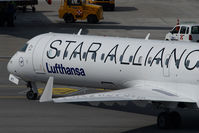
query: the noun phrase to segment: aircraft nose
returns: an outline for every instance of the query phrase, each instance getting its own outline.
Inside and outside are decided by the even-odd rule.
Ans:
[[[7,65],[7,68],[8,72],[13,73],[13,62],[12,58],[11,58]]]
[[[11,72],[9,73],[14,74],[16,71],[16,53],[9,61],[7,65],[7,68],[8,72]]]

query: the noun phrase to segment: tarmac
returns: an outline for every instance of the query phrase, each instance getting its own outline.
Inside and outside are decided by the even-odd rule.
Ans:
[[[199,124],[199,115],[197,111],[193,110],[178,110],[182,116],[183,123],[180,129],[170,130],[161,130],[156,127],[156,116],[162,110],[158,110],[149,106],[145,107],[138,107],[131,103],[130,102],[123,106],[116,104],[109,106],[102,104],[96,106],[85,103],[69,104],[63,103],[59,104],[51,103],[39,103],[39,100],[33,101],[27,100],[25,96],[27,89],[23,81],[17,86],[9,82],[8,79],[7,64],[10,57],[30,39],[39,34],[51,32],[66,33],[77,33],[81,27],[83,30],[82,34],[92,35],[109,36],[140,38],[144,38],[149,33],[151,33],[150,39],[154,39],[163,40],[165,36],[172,28],[176,24],[178,17],[181,22],[192,22],[199,23],[199,11],[198,13],[199,3],[197,0],[134,0],[116,0],[116,10],[113,12],[104,12],[104,19],[98,24],[87,24],[86,21],[79,21],[73,24],[65,24],[64,21],[58,18],[58,9],[61,1],[53,1],[53,5],[49,5],[43,0],[36,7],[37,11],[33,14],[30,10],[26,13],[22,13],[22,11],[17,11],[15,27],[0,27],[0,132],[13,133],[23,133],[32,132],[42,133],[46,132],[51,133],[134,133],[150,132],[155,133],[162,133],[166,132],[177,133],[194,133],[199,131],[198,122]],[[55,85],[54,96],[63,95],[70,95],[95,92],[104,91],[102,90],[91,90],[83,88],[70,88],[63,86]],[[39,88],[44,88],[44,84],[39,84]]]

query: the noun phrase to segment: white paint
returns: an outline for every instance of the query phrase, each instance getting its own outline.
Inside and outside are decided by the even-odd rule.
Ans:
[[[53,77],[56,84],[63,84],[73,86],[111,89],[116,90],[111,92],[63,98],[53,99],[56,102],[67,102],[90,101],[125,101],[139,100],[146,101],[173,102],[198,103],[199,88],[198,84],[199,76],[199,48],[197,43],[183,42],[174,42],[151,40],[111,37],[103,37],[97,36],[61,34],[50,33],[37,36],[28,42],[29,46],[25,52],[18,52],[13,56],[8,64],[8,71],[12,74],[19,77],[25,81],[37,82],[40,81],[47,82],[48,80],[47,86],[53,81],[48,81],[49,77]],[[21,56],[28,60],[29,64],[24,64],[23,68],[19,66],[19,62],[18,61]],[[48,101],[52,94],[46,93],[51,87],[46,87],[45,95],[44,101]],[[169,63],[167,68],[166,60],[170,57]],[[96,51],[96,55],[91,52],[87,51]],[[74,71],[71,75],[67,71]],[[51,72],[55,70],[55,74]],[[74,41],[69,44],[69,41]],[[83,54],[87,52],[86,56]],[[79,52],[79,54],[73,54]]]
[[[16,84],[17,86],[19,82],[19,79],[15,76],[12,74],[10,74],[9,77],[9,81],[10,81]]]

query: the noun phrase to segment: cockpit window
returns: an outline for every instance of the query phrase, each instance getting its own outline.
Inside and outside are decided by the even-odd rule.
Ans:
[[[28,46],[28,44],[26,44],[18,51],[25,52]]]

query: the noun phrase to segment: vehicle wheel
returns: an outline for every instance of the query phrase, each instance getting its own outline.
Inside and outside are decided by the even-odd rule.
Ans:
[[[99,21],[96,15],[89,15],[87,18],[87,22],[90,23],[98,23]]]
[[[172,112],[169,114],[171,119],[172,124],[172,128],[179,128],[181,124],[181,117],[179,113],[174,111],[175,112]]]
[[[64,21],[67,23],[71,23],[75,22],[74,16],[71,14],[65,14],[64,17]]]
[[[36,8],[34,7],[32,7],[32,12],[36,12]]]
[[[31,90],[32,91],[28,91],[26,94],[27,99],[32,100],[36,100],[38,95],[39,94],[35,93]]]
[[[171,122],[170,116],[169,113],[165,112],[163,112],[159,114],[157,120],[157,124],[158,128],[162,129],[166,129],[170,128]]]

